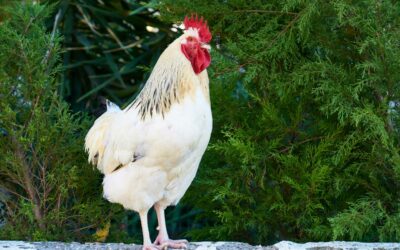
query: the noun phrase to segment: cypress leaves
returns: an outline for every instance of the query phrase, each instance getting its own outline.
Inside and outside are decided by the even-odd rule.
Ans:
[[[162,17],[174,21],[191,12],[196,12],[208,18],[213,34],[219,37],[218,49],[214,49],[210,77],[212,102],[215,125],[212,144],[200,169],[199,177],[185,200],[204,211],[198,216],[207,226],[188,233],[196,239],[236,240],[264,244],[286,239],[305,241],[329,240],[400,241],[399,111],[400,50],[399,46],[400,30],[400,2],[387,0],[381,1],[368,0],[356,1],[339,0],[333,1],[244,1],[240,0],[226,1],[178,1],[167,0],[160,4]]]

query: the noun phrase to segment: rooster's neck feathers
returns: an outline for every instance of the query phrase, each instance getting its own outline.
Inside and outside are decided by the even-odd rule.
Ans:
[[[195,88],[200,85],[208,100],[209,99],[208,82],[208,76],[205,69],[199,76],[195,74],[190,63],[181,52],[180,47],[180,39],[178,38],[163,52],[156,64],[148,80],[140,93],[137,97],[126,109],[127,112],[133,108],[137,109],[142,120],[151,117],[156,114],[160,114],[164,117],[174,103],[178,103],[189,94],[194,95]]]

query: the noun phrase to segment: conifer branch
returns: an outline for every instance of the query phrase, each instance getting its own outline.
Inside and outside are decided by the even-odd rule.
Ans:
[[[83,18],[83,22],[87,24],[91,31],[95,34],[101,37],[103,36],[102,34],[97,31],[95,25],[91,23],[90,19],[87,16],[84,12],[80,5],[78,5],[76,6],[79,11],[82,15],[84,19]]]
[[[50,38],[49,47],[42,61],[42,64],[47,65],[46,71],[46,73],[49,73],[50,68],[51,70],[51,65],[48,65],[48,62],[50,58],[52,49],[54,48],[55,40],[55,35],[59,21],[60,21],[61,14],[61,10],[60,8],[55,17],[55,20],[53,26],[52,32]],[[44,89],[42,89],[35,99],[34,103],[33,104],[29,119],[27,119],[25,124],[24,125],[25,130],[26,128],[32,119],[34,115],[36,108],[38,105],[41,97],[43,93]]]
[[[285,149],[280,150],[279,153],[284,153],[288,151],[293,147],[291,146],[296,146],[304,144],[308,142],[315,141],[323,138],[325,136],[319,136],[315,137],[309,138],[299,142],[290,144],[289,146],[284,148]]]
[[[48,50],[47,50],[44,58],[43,59],[42,64],[43,62],[46,66],[50,58],[51,54],[51,52],[54,47],[55,34],[59,23],[60,22],[61,12],[62,12],[60,8],[55,17],[55,18],[51,35],[50,39],[49,46]],[[50,67],[48,65],[47,70],[48,71]]]
[[[22,171],[24,182],[24,188],[28,194],[29,198],[32,203],[33,207],[32,208],[36,220],[40,228],[40,229],[44,230],[45,229],[45,225],[43,221],[43,214],[41,208],[40,202],[37,196],[37,191],[34,186],[32,178],[32,174],[30,170],[30,166],[26,160],[26,157],[23,149],[21,145],[15,137],[16,136],[10,135],[11,141],[15,148],[15,152],[17,157],[19,160],[22,167]]]
[[[248,9],[244,10],[238,10],[233,12],[240,13],[259,13],[276,14],[281,14],[294,15],[298,15],[298,13],[294,12],[286,12],[280,11],[264,10]]]
[[[0,189],[2,189],[6,192],[16,196],[17,197],[21,198],[21,199],[29,201],[29,199],[21,194],[12,190],[9,188],[5,187],[5,186],[0,184]]]
[[[280,37],[284,34],[297,22],[301,15],[300,13],[297,13],[293,19],[286,25],[284,29],[277,34],[275,38],[274,38],[266,49],[268,49],[272,47]]]

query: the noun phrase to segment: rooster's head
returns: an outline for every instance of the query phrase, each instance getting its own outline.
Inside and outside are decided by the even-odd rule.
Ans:
[[[205,22],[202,16],[199,20],[197,15],[193,15],[189,18],[185,16],[184,23],[185,29],[182,37],[181,44],[181,50],[186,57],[191,63],[194,71],[197,74],[201,73],[205,69],[210,65],[211,59],[209,52],[210,48],[209,43],[212,37],[207,24],[207,20]]]

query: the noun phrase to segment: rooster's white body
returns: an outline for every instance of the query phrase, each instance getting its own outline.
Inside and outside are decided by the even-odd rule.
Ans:
[[[154,204],[159,217],[163,217],[165,208],[170,205],[176,205],[185,193],[195,176],[202,156],[206,149],[210,138],[212,127],[212,119],[208,86],[209,82],[206,69],[196,74],[193,69],[191,63],[181,51],[181,46],[188,36],[193,36],[194,33],[192,29],[188,34],[183,35],[172,43],[162,54],[145,86],[133,103],[122,111],[114,104],[107,104],[107,112],[98,118],[86,136],[85,146],[89,154],[89,161],[97,164],[97,168],[104,174],[103,189],[105,198],[112,202],[122,204],[125,208],[137,211],[141,215],[142,226],[147,228],[147,212]],[[145,247],[152,249],[156,245],[150,245],[147,233],[143,227],[144,242]],[[158,243],[169,241],[165,228],[165,233],[160,231]],[[165,227],[163,218],[159,219],[161,230]],[[167,246],[174,246],[173,242]],[[181,246],[179,241],[176,246]]]
[[[170,111],[164,115],[156,115],[151,119],[141,121],[137,108],[126,111],[112,111],[112,120],[108,137],[120,138],[121,142],[114,150],[114,155],[122,155],[130,163],[111,173],[104,165],[104,196],[110,201],[122,204],[125,208],[140,211],[150,207],[158,201],[166,206],[176,205],[187,189],[195,176],[200,161],[209,141],[212,125],[212,117],[208,97],[204,96],[204,92],[199,85],[194,91],[194,96],[187,95],[179,104],[172,105]],[[122,153],[117,152],[123,143],[128,149],[121,149]],[[137,159],[133,162],[133,156]]]

